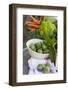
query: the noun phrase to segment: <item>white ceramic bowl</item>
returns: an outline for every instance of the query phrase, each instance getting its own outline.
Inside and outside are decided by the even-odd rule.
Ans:
[[[47,58],[49,54],[48,53],[44,54],[38,53],[34,51],[30,48],[28,47],[32,44],[34,44],[38,42],[42,42],[42,40],[40,39],[31,39],[27,41],[26,45],[30,54],[33,58],[42,59]]]

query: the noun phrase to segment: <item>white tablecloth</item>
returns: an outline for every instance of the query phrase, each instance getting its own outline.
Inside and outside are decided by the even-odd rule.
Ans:
[[[53,64],[50,59],[46,60],[48,59],[40,59],[32,58],[32,57],[28,60],[29,70],[29,74],[43,74],[43,73],[38,71],[37,68],[38,64],[44,64],[49,63],[51,66],[52,73],[55,73],[57,69],[55,65],[54,66],[54,62]]]

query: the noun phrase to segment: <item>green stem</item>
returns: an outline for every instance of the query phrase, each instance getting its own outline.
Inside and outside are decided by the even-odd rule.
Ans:
[[[49,55],[51,60],[55,65],[56,63],[56,51],[54,47],[50,47],[49,50]]]

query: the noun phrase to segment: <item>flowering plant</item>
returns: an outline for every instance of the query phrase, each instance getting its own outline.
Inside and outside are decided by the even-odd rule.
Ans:
[[[56,63],[56,59],[57,49],[57,20],[55,18],[51,17],[43,17],[43,16],[39,18],[41,19],[38,20],[36,19],[32,16],[30,16],[32,20],[33,21],[26,21],[25,24],[30,31],[35,33],[35,36],[38,38],[42,39],[47,47],[47,48],[49,52],[49,56],[52,62],[54,62],[54,65]]]

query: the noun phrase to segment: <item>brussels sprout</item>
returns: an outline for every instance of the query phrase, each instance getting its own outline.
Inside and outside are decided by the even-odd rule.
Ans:
[[[45,64],[39,64],[37,67],[38,72],[39,71],[43,71],[44,67],[45,69]]]
[[[37,42],[39,43],[31,44],[30,47],[31,49],[36,52],[44,54],[49,52],[46,45],[45,46],[44,42]]]
[[[31,44],[30,47],[33,51],[36,51],[35,45],[33,44]]]
[[[39,42],[35,44],[35,46],[37,50],[41,48],[41,42]]]
[[[50,71],[50,67],[51,69],[50,64],[40,64],[37,66],[37,70],[42,72],[43,73],[49,73]]]
[[[42,44],[42,49],[44,50],[48,48],[46,46],[43,42]]]
[[[45,68],[43,69],[43,73],[49,73],[50,71],[50,65],[46,64],[45,63]]]
[[[50,68],[48,67],[46,67],[43,71],[43,73],[49,73],[50,72]]]
[[[40,64],[37,66],[37,70],[42,71],[43,69],[42,64]]]
[[[37,52],[39,53],[43,53],[42,49],[38,49]]]

